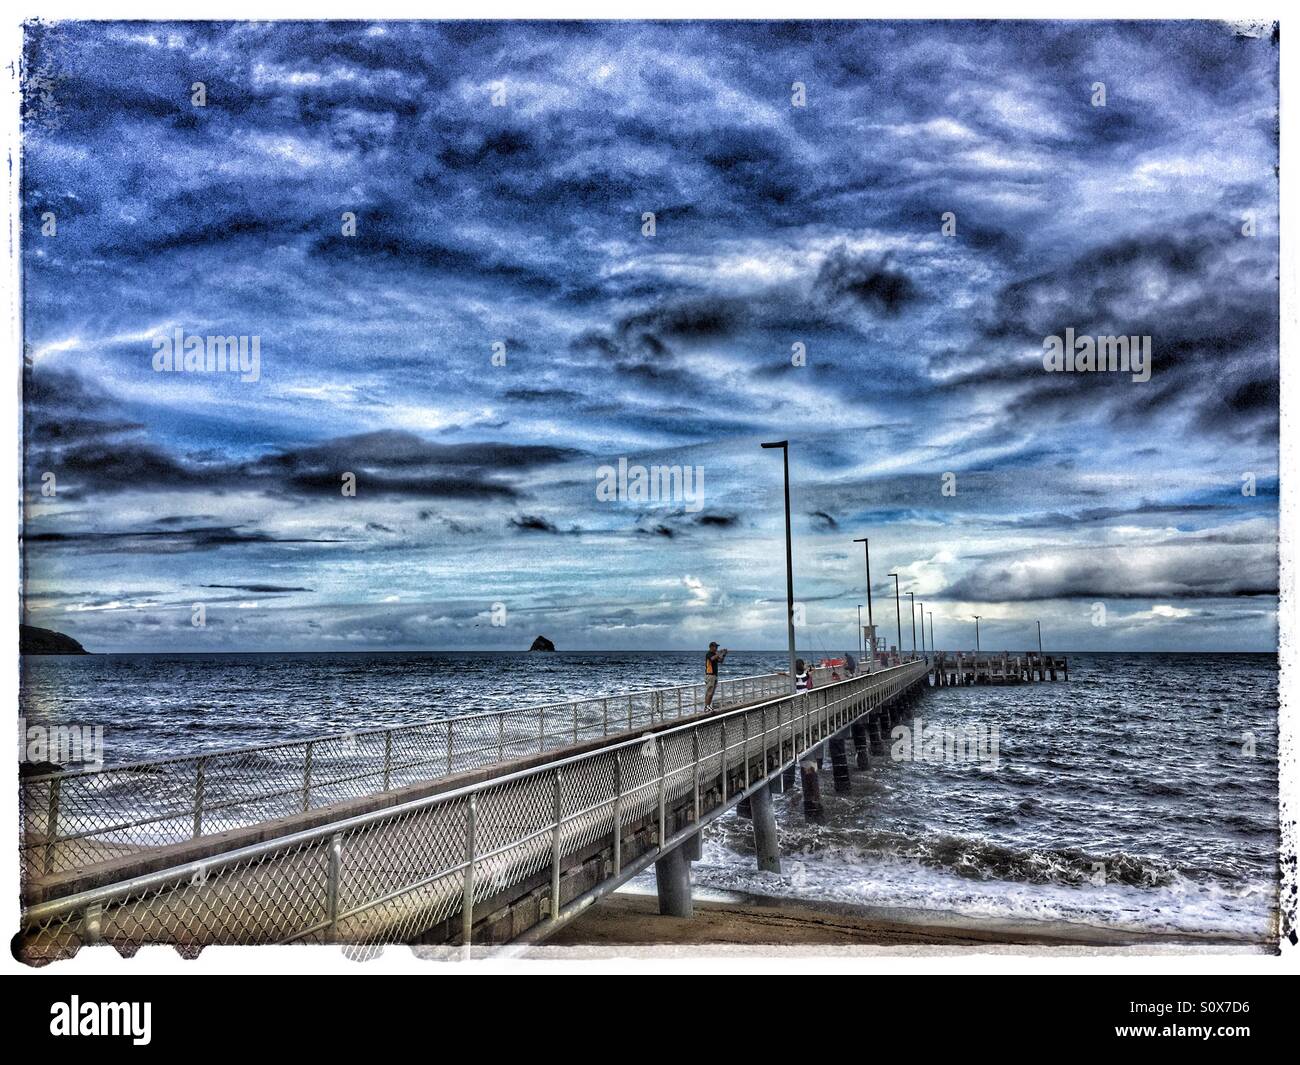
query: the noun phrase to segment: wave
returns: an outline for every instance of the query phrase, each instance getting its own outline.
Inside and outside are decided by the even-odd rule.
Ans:
[[[1072,885],[1102,882],[1135,886],[1160,886],[1172,883],[1177,871],[1166,859],[1120,852],[1093,854],[1081,850],[1040,848],[1016,849],[990,841],[943,834],[906,835],[879,831],[842,850],[841,857],[858,862],[869,855],[909,858],[932,868],[947,870],[970,879],[1031,883]],[[813,853],[821,849],[814,845]]]
[[[806,851],[783,858],[783,874],[756,872],[751,854],[740,858],[715,835],[711,843],[706,837],[703,862],[695,865],[695,881],[702,886],[770,897],[949,912],[972,917],[1075,922],[1137,932],[1191,932],[1259,939],[1276,935],[1278,884],[1264,880],[1227,881],[1216,878],[1194,879],[1167,867],[1155,870],[1157,883],[1143,883],[1142,862],[1132,856],[1118,855],[1108,867],[1120,875],[1100,881],[1081,875],[1079,855],[1044,853],[1024,857],[1032,882],[971,875],[979,852],[967,852],[975,862],[928,863],[900,854],[864,854],[853,849]]]

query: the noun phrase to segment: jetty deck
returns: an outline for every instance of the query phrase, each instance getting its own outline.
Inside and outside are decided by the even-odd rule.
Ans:
[[[371,765],[320,757],[339,739],[306,741],[292,784],[270,772],[258,786],[229,794],[209,788],[213,765],[252,755],[250,750],[154,763],[154,773],[126,766],[140,778],[167,777],[178,765],[193,784],[188,807],[124,819],[108,832],[84,826],[67,840],[57,838],[67,794],[95,794],[81,774],[56,774],[24,781],[25,850],[37,869],[28,877],[19,955],[36,964],[68,956],[87,943],[109,943],[128,954],[144,943],[169,943],[189,952],[216,943],[417,943],[453,948],[536,942],[652,863],[657,868],[664,912],[690,912],[689,861],[698,855],[701,828],[741,803],[753,819],[759,862],[779,865],[770,793],[802,783],[806,811],[815,816],[820,804],[817,769],[828,752],[837,790],[849,785],[851,744],[859,771],[882,752],[889,729],[926,689],[952,676],[1009,676],[1005,668],[949,672],[942,654],[835,681],[826,670],[809,691],[791,694],[783,674],[723,682],[730,706],[707,713],[686,687],[637,694],[647,698],[587,700],[577,713],[565,703],[562,731],[554,706],[536,715],[536,731],[523,737],[509,711],[419,726],[426,746],[416,759],[391,730],[371,734],[352,751],[385,752]],[[1049,678],[1054,667],[1017,672],[1019,679]],[[222,823],[234,806],[243,822],[214,832]],[[434,731],[444,739],[431,761],[427,744]],[[424,777],[412,782],[401,774],[420,765]],[[483,717],[491,719],[496,739],[483,737]],[[251,820],[264,808],[277,816]]]

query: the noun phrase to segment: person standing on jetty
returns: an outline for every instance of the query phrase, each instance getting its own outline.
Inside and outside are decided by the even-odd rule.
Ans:
[[[798,658],[795,663],[795,692],[805,692],[813,686],[813,675],[812,666],[805,664],[804,659]]]
[[[728,649],[720,649],[716,641],[710,643],[705,659],[705,711],[712,711],[714,696],[718,680],[719,669],[727,655]]]

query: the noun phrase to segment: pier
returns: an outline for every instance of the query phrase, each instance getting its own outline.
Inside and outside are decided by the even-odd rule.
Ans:
[[[1020,654],[956,653],[941,652],[931,657],[931,683],[936,686],[952,686],[978,684],[1009,684],[1050,681],[1069,681],[1067,657],[1028,652]]]
[[[791,694],[787,673],[722,681],[714,711],[704,710],[699,683],[519,710],[464,715],[413,726],[22,780],[24,913],[17,953],[34,965],[69,956],[84,944],[107,943],[128,954],[145,943],[170,943],[187,952],[222,943],[411,943],[466,952],[478,947],[537,943],[650,865],[655,866],[662,912],[684,917],[691,913],[689,865],[700,856],[700,830],[737,806],[752,822],[760,868],[780,869],[772,793],[800,787],[805,817],[820,817],[820,769],[829,763],[834,789],[841,793],[885,751],[890,731],[931,687],[971,683],[1016,683],[1067,677],[1065,659],[1045,656],[938,653],[841,679],[817,669],[811,690]]]

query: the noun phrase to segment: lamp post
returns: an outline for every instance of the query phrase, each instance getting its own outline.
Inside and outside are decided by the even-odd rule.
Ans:
[[[911,610],[912,634],[912,653],[914,659],[915,657],[917,648],[916,643],[916,625],[915,621],[916,615],[916,605],[913,591],[908,592]]]
[[[870,571],[869,560],[869,542],[868,538],[860,538],[853,541],[863,543],[864,548],[868,617],[868,624],[873,626],[874,622],[872,606]]]
[[[925,620],[925,613],[923,603],[918,603],[918,612],[921,618],[921,649],[922,657],[926,658]]]
[[[863,635],[861,621],[861,614],[862,604],[857,605],[858,628],[860,657],[863,657]]]
[[[978,654],[980,649],[979,644],[979,621],[981,616],[975,614],[976,630],[976,645],[975,649]]]
[[[864,546],[864,557],[866,584],[868,617],[868,628],[870,633],[871,647],[870,661],[866,667],[867,671],[874,671],[875,665],[876,641],[876,635],[874,623],[869,558],[869,538],[857,538],[853,542],[861,542]],[[863,635],[862,645],[865,653],[866,634]],[[859,628],[861,632],[861,624],[859,619]]]
[[[1041,620],[1036,621],[1038,638],[1038,652],[1041,660],[1042,654],[1042,643],[1041,624]]]
[[[937,653],[937,645],[935,641],[933,626],[933,612],[929,610],[928,614],[930,621],[930,643],[931,653],[933,654]]]
[[[894,578],[896,587],[896,609],[897,631],[897,650],[901,656],[901,610],[899,590],[899,579],[897,573],[891,572],[886,575]]]
[[[781,448],[783,455],[785,514],[787,597],[787,619],[789,654],[789,669],[791,692],[796,692],[795,652],[794,607],[792,564],[792,543],[788,447],[788,439],[779,442],[762,443],[761,447],[765,449]]]

